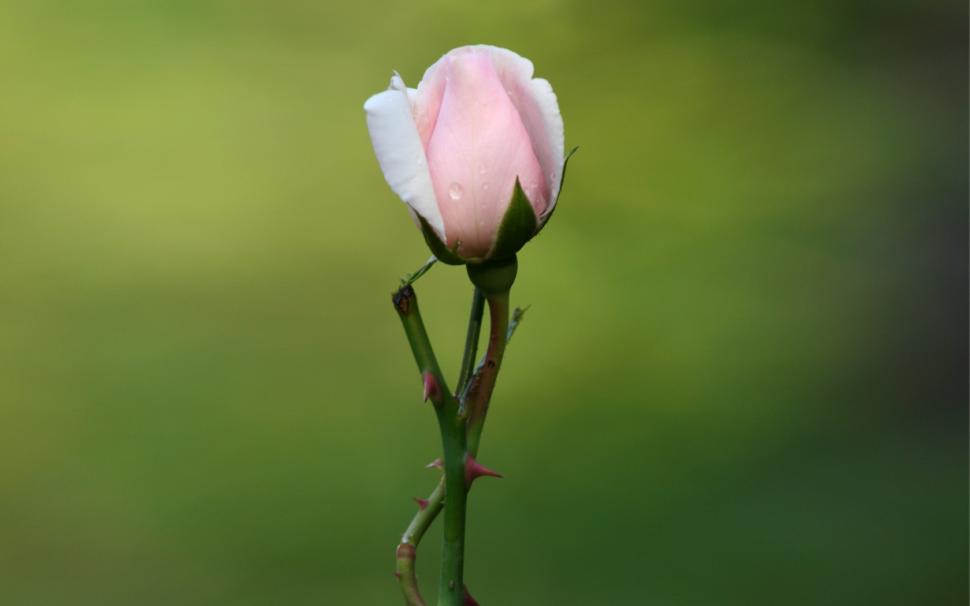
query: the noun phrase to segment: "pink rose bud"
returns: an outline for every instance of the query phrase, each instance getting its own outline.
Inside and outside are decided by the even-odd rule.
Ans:
[[[565,166],[563,124],[554,92],[546,79],[534,79],[532,62],[506,49],[482,45],[453,49],[429,68],[416,89],[407,89],[399,75],[392,76],[389,89],[370,97],[364,105],[368,128],[379,164],[390,187],[407,205],[435,255],[444,262],[456,264],[511,257],[545,225],[557,202]]]

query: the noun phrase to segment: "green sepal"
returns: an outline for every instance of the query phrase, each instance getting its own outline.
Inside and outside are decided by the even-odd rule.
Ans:
[[[549,221],[553,213],[558,206],[558,197],[561,195],[565,180],[566,170],[569,160],[572,156],[580,147],[575,146],[565,154],[563,168],[558,191],[556,203],[545,217],[541,224],[538,228],[537,233],[542,230]]]
[[[466,262],[458,256],[456,252],[448,249],[445,243],[442,242],[432,227],[428,224],[426,220],[418,214],[418,218],[424,238],[433,255],[440,261],[446,264],[453,265],[461,265]]]
[[[522,189],[518,179],[516,180],[511,201],[499,227],[494,245],[488,255],[488,259],[501,259],[513,256],[537,233],[537,219],[531,203]]]

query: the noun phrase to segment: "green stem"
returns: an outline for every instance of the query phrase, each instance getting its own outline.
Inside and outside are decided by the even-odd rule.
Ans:
[[[467,489],[465,475],[466,434],[464,422],[459,420],[456,413],[443,418],[439,414],[439,422],[444,453],[445,485],[445,497],[443,521],[444,533],[441,573],[439,585],[438,606],[461,606],[463,599],[463,576]]]
[[[463,391],[472,374],[481,328],[485,297],[480,289],[474,288],[463,357],[457,387],[459,393]]]
[[[452,400],[432,347],[419,310],[416,294],[410,285],[405,285],[394,293],[392,300],[400,318],[419,370],[422,374],[430,373],[437,383],[441,404],[445,404]],[[440,402],[435,402],[437,408]]]
[[[430,375],[436,385],[431,397],[434,404],[440,430],[444,455],[445,482],[444,489],[444,537],[438,606],[461,606],[463,598],[463,575],[466,495],[465,474],[466,434],[465,420],[458,415],[459,404],[449,389],[442,375],[419,311],[416,295],[409,284],[394,293],[393,301],[403,326],[419,369],[423,375]],[[422,606],[414,577],[413,565],[415,557],[413,545],[398,550],[398,570],[403,570],[401,587],[407,605]]]
[[[409,543],[402,542],[398,546],[396,552],[396,568],[395,575],[398,579],[401,591],[405,601],[406,606],[427,606],[421,595],[417,581],[415,568],[416,556],[416,546]]]
[[[403,534],[397,549],[396,574],[407,606],[425,606],[425,602],[421,596],[415,570],[416,550],[423,536],[442,508],[445,486],[443,477],[427,499],[424,507],[420,508]]]
[[[426,500],[426,505],[417,512],[409,525],[403,534],[401,542],[411,544],[417,547],[422,539],[425,533],[442,508],[444,499],[445,483],[443,476],[433,491]]]

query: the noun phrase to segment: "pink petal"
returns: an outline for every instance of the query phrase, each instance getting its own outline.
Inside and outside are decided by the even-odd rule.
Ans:
[[[550,198],[549,182],[536,156],[530,136],[495,67],[491,53],[479,47],[464,47],[451,52],[441,60],[432,77],[444,72],[444,88],[436,120],[426,149],[433,187],[446,229],[448,247],[460,243],[459,253],[465,258],[484,258],[494,242],[497,231],[511,198],[515,182],[518,178],[538,217],[547,209]],[[425,107],[430,109],[432,102],[428,101]],[[419,85],[418,100],[422,96]]]
[[[532,78],[534,70],[532,62],[507,49],[484,45],[476,48],[486,49],[491,55],[497,71],[515,106],[530,137],[535,153],[547,182],[551,201],[545,213],[550,213],[557,201],[564,163],[564,127],[556,96],[547,80]]]
[[[369,132],[379,164],[386,180],[394,192],[416,213],[423,217],[442,238],[446,237],[444,224],[436,199],[426,156],[412,112],[406,88],[397,74],[392,77],[390,88],[369,98],[364,104]]]

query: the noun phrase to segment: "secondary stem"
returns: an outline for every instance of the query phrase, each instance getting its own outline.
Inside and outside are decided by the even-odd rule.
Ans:
[[[457,385],[458,393],[462,392],[471,376],[473,370],[481,328],[485,297],[481,291],[476,287],[473,292],[473,296],[462,362]]]
[[[491,397],[504,355],[508,339],[509,311],[509,290],[500,293],[487,295],[490,319],[489,342],[485,357],[469,384],[462,398],[463,405],[468,412],[468,450],[473,456],[477,455],[480,440]]]
[[[442,509],[445,486],[445,481],[443,476],[437,486],[425,501],[425,505],[419,509],[403,534],[396,553],[396,569],[395,574],[398,579],[407,606],[427,606],[421,595],[415,572],[416,550],[425,533]]]
[[[403,534],[401,542],[412,544],[417,547],[427,530],[442,508],[444,499],[445,483],[443,476],[433,491],[426,500],[424,507],[420,508]]]

